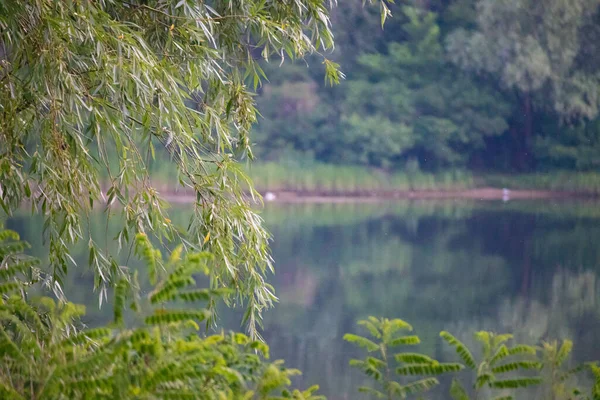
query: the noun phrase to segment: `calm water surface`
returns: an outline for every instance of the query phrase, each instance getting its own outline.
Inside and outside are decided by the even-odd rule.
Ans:
[[[263,215],[274,238],[272,247],[277,273],[270,278],[280,299],[276,308],[266,313],[264,335],[271,347],[272,357],[285,359],[287,365],[300,369],[304,373],[297,383],[302,386],[320,384],[322,393],[333,399],[360,398],[355,389],[363,379],[348,366],[348,361],[359,354],[340,339],[347,332],[361,333],[355,322],[369,315],[401,318],[411,323],[423,342],[418,350],[444,360],[449,356],[438,337],[439,330],[447,329],[470,344],[471,332],[482,329],[514,333],[519,340],[527,342],[553,338],[575,339],[575,355],[579,360],[600,359],[600,349],[595,338],[600,337],[600,287],[598,279],[600,271],[600,205],[592,203],[542,202],[473,203],[428,201],[385,204],[268,204]],[[36,246],[39,227],[36,221],[23,217],[9,221],[8,226],[19,231]],[[84,274],[71,283],[77,287],[69,290],[73,301],[90,304],[91,277]],[[98,312],[97,307],[90,307],[90,323],[104,319],[111,311],[106,307]],[[223,312],[222,324],[234,328],[238,326],[238,314]],[[179,218],[185,221],[188,212],[182,208]]]

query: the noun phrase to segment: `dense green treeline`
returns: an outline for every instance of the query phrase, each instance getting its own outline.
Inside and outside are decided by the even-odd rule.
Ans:
[[[344,84],[333,88],[324,87],[321,70],[300,63],[278,66],[276,62],[266,66],[270,81],[260,88],[257,102],[263,116],[254,131],[260,159],[272,161],[294,158],[341,164],[354,164],[393,170],[418,167],[427,170],[466,167],[479,171],[543,171],[557,169],[598,170],[596,155],[600,144],[599,119],[600,57],[597,49],[600,32],[598,0],[552,0],[541,3],[531,0],[417,0],[390,5],[393,16],[386,21],[385,29],[380,29],[377,10],[363,8],[360,2],[340,2],[332,16],[337,49],[334,55],[347,76]]]

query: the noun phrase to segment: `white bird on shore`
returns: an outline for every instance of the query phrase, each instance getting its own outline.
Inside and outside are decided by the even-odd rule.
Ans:
[[[264,196],[265,201],[272,201],[276,199],[276,195],[274,193],[270,192],[266,192]]]
[[[502,199],[505,203],[506,202],[510,200],[510,190],[506,188],[503,188],[502,193]]]

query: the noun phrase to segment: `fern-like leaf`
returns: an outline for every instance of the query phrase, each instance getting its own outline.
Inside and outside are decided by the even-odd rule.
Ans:
[[[492,368],[492,372],[497,374],[500,373],[504,373],[521,369],[541,369],[542,365],[541,363],[532,361],[517,361],[499,365],[499,366]]]
[[[383,336],[382,335],[380,331],[374,323],[369,320],[362,320],[358,322],[358,324],[363,326],[369,331],[372,336],[378,339],[379,339]]]
[[[514,335],[510,334],[495,334],[493,335],[492,344],[492,348],[495,348],[512,339]]]
[[[508,350],[509,354],[509,355],[526,354],[532,355],[536,355],[538,350],[535,346],[523,345],[518,345],[513,347]]]
[[[379,349],[379,345],[378,345],[370,340],[361,336],[353,334],[346,334],[343,336],[343,340],[356,344],[359,346],[367,349],[367,351],[371,352],[375,351]]]
[[[358,392],[370,394],[380,399],[385,399],[387,396],[383,393],[377,390],[370,387],[364,386],[362,386],[358,388]]]
[[[161,302],[169,301],[175,299],[177,296],[178,289],[193,285],[195,284],[195,280],[190,276],[182,276],[172,279],[168,280],[153,292],[149,296],[151,304],[155,304]]]
[[[581,364],[561,374],[558,378],[559,381],[564,381],[580,372],[584,370],[587,366],[586,364]]]
[[[15,292],[21,289],[22,285],[20,283],[16,282],[7,282],[0,284],[0,294],[6,294],[10,293]]]
[[[80,332],[66,339],[61,342],[60,346],[72,345],[76,345],[83,344],[91,340],[96,340],[108,338],[111,332],[111,330],[107,328],[96,328]]]
[[[209,300],[213,297],[220,297],[225,296],[234,292],[232,289],[226,288],[221,288],[217,289],[204,289],[190,290],[179,292],[177,295],[179,298],[187,302],[201,301],[205,301]]]
[[[392,334],[399,330],[405,330],[412,331],[413,329],[412,325],[405,321],[400,319],[394,319],[390,321],[389,322],[389,333]]]
[[[145,318],[145,323],[149,325],[154,325],[169,324],[177,322],[188,320],[193,320],[202,321],[208,318],[210,314],[208,310],[201,310],[197,311],[193,310],[156,310],[154,315],[149,316]]]
[[[404,397],[411,395],[428,391],[439,384],[439,381],[435,378],[425,378],[402,386],[400,394]]]
[[[416,345],[421,343],[419,342],[421,342],[419,337],[415,335],[411,335],[409,336],[403,336],[392,339],[389,343],[390,348],[391,347],[395,347],[401,345]]]
[[[401,362],[409,364],[434,364],[435,360],[428,356],[422,354],[416,353],[399,353],[393,356],[397,362]]]
[[[8,229],[2,229],[0,226],[0,241],[12,240],[13,241],[18,241],[21,239],[20,238],[19,234],[15,231]]]
[[[477,376],[475,383],[475,389],[479,389],[493,380],[493,376],[489,373],[482,373]]]
[[[489,363],[492,367],[494,365],[505,358],[510,355],[508,348],[503,344],[499,346],[495,353],[490,360]]]
[[[516,378],[501,380],[497,380],[489,382],[489,386],[496,389],[508,389],[523,388],[531,386],[540,384],[542,382],[542,378],[536,377],[525,377],[521,378]]]
[[[555,364],[557,367],[561,365],[569,356],[572,350],[573,346],[573,342],[569,340],[564,340],[560,348],[556,357]]]
[[[450,395],[453,400],[469,400],[469,397],[466,391],[462,385],[457,379],[453,379],[452,382],[450,389]]]
[[[476,364],[474,359],[471,353],[467,347],[460,341],[447,331],[441,331],[440,335],[448,344],[454,347],[456,352],[465,364],[467,366],[472,369],[476,369]]]
[[[374,368],[381,369],[385,368],[387,364],[384,361],[374,357],[366,357],[365,361]]]
[[[450,372],[455,372],[459,371],[464,368],[462,364],[456,363],[437,363],[433,364],[414,364],[403,367],[396,368],[396,372],[400,375],[437,375]]]

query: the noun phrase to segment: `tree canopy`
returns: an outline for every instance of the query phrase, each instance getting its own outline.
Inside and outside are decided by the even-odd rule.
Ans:
[[[229,286],[238,290],[229,302],[244,302],[248,310],[244,318],[253,336],[261,311],[276,299],[271,287],[265,282],[265,273],[273,267],[268,248],[268,236],[251,204],[258,199],[246,175],[240,170],[239,161],[253,158],[249,130],[258,117],[252,93],[266,76],[258,60],[275,57],[279,60],[301,58],[316,52],[324,63],[327,82],[339,82],[338,66],[320,54],[334,45],[328,10],[331,2],[308,0],[277,1],[253,0],[199,2],[190,0],[118,1],[80,1],[10,0],[0,3],[0,206],[9,215],[26,202],[45,217],[43,233],[49,245],[51,270],[47,280],[55,289],[73,261],[68,252],[75,241],[88,240],[89,258],[101,304],[110,288],[132,272],[97,244],[97,239],[89,235],[89,212],[106,201],[106,215],[123,221],[115,240],[130,254],[135,250],[134,237],[141,233],[164,245],[176,239],[188,250],[203,250],[215,255],[211,287]],[[153,163],[166,161],[155,154],[168,153],[168,163],[177,165],[179,185],[194,192],[194,215],[187,227],[176,227],[169,218],[168,203],[152,185],[149,172]],[[152,265],[162,268],[162,260],[156,253],[139,252]]]
[[[338,52],[334,54],[343,67],[347,80],[340,88],[317,88],[314,83],[320,81],[319,71],[290,65],[276,71],[257,101],[269,109],[264,121],[259,119],[257,137],[261,156],[276,159],[297,152],[325,163],[356,164],[401,171],[416,160],[424,169],[437,170],[449,167],[498,172],[577,168],[596,171],[598,167],[586,160],[595,151],[593,141],[582,140],[579,132],[595,136],[599,106],[600,68],[598,46],[599,1],[593,0],[535,2],[527,0],[429,0],[390,5],[391,14],[383,30],[378,30],[371,11],[350,2],[344,3],[332,12]],[[289,108],[290,104],[328,104],[326,108]],[[297,86],[301,83],[307,90],[289,90],[292,82]]]

